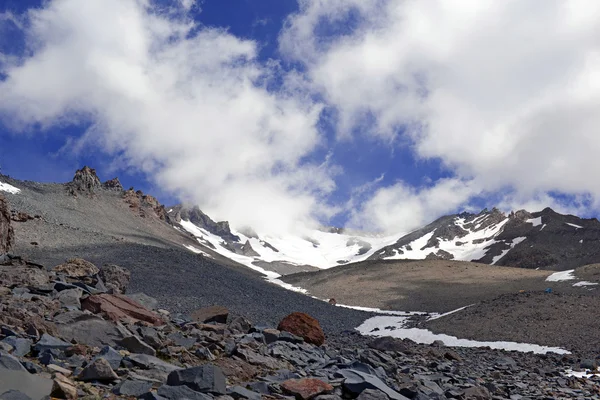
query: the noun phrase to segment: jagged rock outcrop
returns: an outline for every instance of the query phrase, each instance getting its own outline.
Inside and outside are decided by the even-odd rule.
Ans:
[[[102,188],[102,185],[97,175],[96,174],[96,170],[91,168],[85,165],[82,169],[76,171],[75,175],[72,181],[69,183],[67,185],[68,190],[71,195],[76,196],[79,194],[85,194],[89,195],[94,194],[97,190]]]
[[[133,187],[127,190],[123,195],[124,200],[132,210],[137,212],[140,217],[145,218],[149,216],[154,216],[162,220],[167,220],[168,217],[165,208],[154,196],[146,195],[140,190],[135,191]]]
[[[125,190],[124,189],[118,177],[113,178],[113,179],[106,181],[102,184],[102,187],[107,190],[121,191]]]
[[[171,218],[178,223],[182,220],[188,220],[197,226],[204,229],[213,234],[219,236],[228,243],[239,242],[240,238],[232,233],[228,221],[215,222],[197,206],[190,208],[179,206],[175,206],[170,213]]]
[[[14,233],[13,229],[11,225],[11,214],[9,210],[8,204],[5,199],[1,194],[0,196],[0,257],[4,254],[8,253],[12,246],[14,241]]]

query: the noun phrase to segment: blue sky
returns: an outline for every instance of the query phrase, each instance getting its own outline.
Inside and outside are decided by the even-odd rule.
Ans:
[[[599,116],[597,40],[600,12],[595,2],[558,1],[548,8],[542,0],[496,2],[485,0],[457,5],[445,0],[406,1],[228,0],[116,0],[80,2],[73,0],[31,1],[6,0],[0,3],[0,160],[2,172],[17,178],[48,182],[66,182],[84,164],[95,167],[102,180],[118,176],[124,184],[155,194],[163,203],[196,202],[215,217],[270,230],[289,229],[309,221],[381,231],[406,231],[445,213],[498,206],[505,210],[524,208],[534,211],[546,206],[590,216],[597,214],[600,184],[596,184]],[[532,18],[530,10],[543,10]]]

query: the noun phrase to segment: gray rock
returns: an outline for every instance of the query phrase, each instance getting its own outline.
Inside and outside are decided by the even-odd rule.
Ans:
[[[169,339],[177,346],[183,347],[187,349],[191,349],[194,345],[196,343],[196,339],[194,338],[190,338],[185,336],[180,332],[176,332],[166,337]]]
[[[80,300],[83,294],[82,290],[78,288],[74,289],[70,289],[64,290],[58,293],[56,297],[59,301],[62,307],[72,310],[73,309],[81,309],[81,304]]]
[[[211,396],[195,391],[190,388],[186,386],[176,386],[164,385],[158,388],[157,394],[163,398],[171,400],[210,400],[214,399]]]
[[[152,383],[150,382],[134,380],[126,380],[116,385],[113,389],[113,393],[123,396],[133,396],[138,397],[150,391],[152,387]]]
[[[105,359],[109,364],[114,371],[119,368],[121,364],[123,358],[119,352],[109,346],[104,346],[98,354],[93,361],[99,358]]]
[[[378,390],[370,389],[364,389],[357,398],[357,400],[387,400],[388,396],[383,392]]]
[[[256,392],[264,394],[270,394],[270,391],[268,383],[264,382],[254,382],[247,384],[247,387],[253,391]]]
[[[47,397],[51,391],[53,382],[49,379],[36,375],[31,374],[24,370],[20,371],[2,370],[0,373],[0,391],[7,399],[17,399],[20,397],[7,397],[15,394],[14,393],[6,394],[6,392],[12,391],[21,393],[33,400],[40,400]]]
[[[138,292],[140,293],[129,294],[126,296],[142,305],[146,308],[150,310],[156,310],[158,307],[158,300],[145,294],[146,293]]]
[[[580,363],[580,368],[594,370],[598,367],[596,360],[590,359],[582,359]]]
[[[278,340],[281,341],[296,344],[300,344],[304,342],[304,338],[294,335],[291,333],[285,331],[281,331],[278,337]]]
[[[259,400],[263,399],[260,393],[257,393],[247,389],[240,386],[233,386],[227,390],[228,395],[236,399],[242,399]]]
[[[143,354],[154,356],[156,355],[156,350],[136,336],[130,336],[120,340],[119,344],[132,353]]]
[[[197,349],[195,353],[196,356],[202,360],[213,361],[217,358],[211,353],[211,352],[208,348],[204,347],[200,347],[202,348]]]
[[[41,338],[36,344],[33,349],[38,353],[42,353],[47,350],[60,350],[64,351],[68,348],[73,346],[72,344],[56,338],[48,334],[44,333]]]
[[[138,332],[142,338],[144,342],[145,342],[154,348],[159,349],[163,345],[157,330],[151,327],[138,327]]]
[[[249,333],[251,328],[252,328],[252,325],[246,318],[239,316],[237,317],[236,317],[228,324],[228,328],[231,332],[236,333],[242,333],[244,334]]]
[[[107,360],[102,358],[98,358],[85,367],[78,376],[78,379],[85,381],[91,381],[110,382],[118,379],[118,377],[111,367]]]
[[[343,369],[336,372],[342,377],[345,378],[344,386],[348,391],[357,395],[368,389],[376,389],[385,393],[391,400],[407,400],[408,398],[395,391],[390,388],[380,379],[375,376],[356,369]]]
[[[144,354],[130,354],[126,359],[136,365],[142,368],[147,369],[157,369],[168,373],[177,370],[182,368],[166,362],[156,357]]]
[[[0,371],[0,375],[4,374],[5,370],[20,371],[26,371],[26,370],[19,360],[15,357],[5,352],[0,351]]]
[[[167,398],[162,396],[160,396],[156,393],[152,392],[148,392],[138,397],[138,399],[145,400],[167,400]]]
[[[279,330],[273,329],[263,329],[262,333],[264,337],[266,344],[274,343],[275,342],[280,339],[279,338],[281,333]]]
[[[167,384],[171,386],[179,386],[184,385],[198,392],[206,392],[218,394],[226,394],[226,379],[219,367],[209,364],[199,366],[186,369],[177,370],[172,372],[168,375]]]
[[[11,336],[6,338],[1,342],[8,344],[14,348],[12,354],[18,357],[22,357],[30,353],[32,344],[33,344],[31,340],[23,338],[19,338]]]
[[[0,395],[0,400],[33,400],[29,396],[19,391],[14,390],[10,390],[1,394]]]

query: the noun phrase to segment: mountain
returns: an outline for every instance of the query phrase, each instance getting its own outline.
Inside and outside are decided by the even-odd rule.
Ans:
[[[596,218],[586,219],[571,215],[563,215],[547,208],[539,212],[530,213],[524,210],[505,214],[496,209],[484,210],[478,214],[464,213],[442,217],[431,223],[402,237],[397,241],[376,251],[370,258],[387,260],[402,259],[439,259],[471,261],[495,265],[537,269],[566,270],[600,261],[600,223]]]

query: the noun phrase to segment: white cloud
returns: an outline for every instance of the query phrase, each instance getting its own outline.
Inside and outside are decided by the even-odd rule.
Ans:
[[[235,224],[270,230],[293,228],[298,221],[310,221],[316,216],[332,212],[321,201],[335,186],[329,166],[308,164],[302,160],[322,143],[316,127],[321,107],[304,96],[289,93],[285,90],[275,93],[266,89],[266,84],[277,71],[256,61],[257,43],[240,39],[224,31],[197,27],[185,14],[195,2],[182,0],[180,9],[155,10],[147,0],[55,0],[44,4],[43,8],[29,10],[25,31],[31,55],[2,65],[2,71],[8,78],[0,83],[0,116],[13,127],[24,130],[33,124],[49,127],[67,123],[91,120],[93,124],[81,140],[87,145],[99,145],[147,173],[166,189],[200,205],[212,216],[231,220]]]
[[[366,117],[374,121],[367,133],[386,140],[409,139],[418,157],[440,159],[460,182],[469,182],[470,191],[458,185],[443,195],[452,197],[449,206],[468,203],[471,195],[508,189],[512,196],[503,203],[540,204],[539,199],[552,200],[544,193],[557,192],[578,195],[590,194],[593,208],[600,207],[600,182],[595,175],[600,168],[600,39],[600,3],[593,0],[565,0],[550,2],[542,0],[473,0],[460,2],[445,0],[398,0],[348,1],[301,0],[301,12],[290,17],[280,37],[280,49],[290,59],[305,63],[310,82],[339,113],[339,135],[348,137],[357,126],[364,128]],[[396,202],[405,202],[429,215],[444,211],[428,201],[430,190],[418,191],[399,185],[378,191],[365,208],[371,215],[361,216],[362,220],[371,218],[387,227],[387,220],[420,218],[404,214]],[[346,25],[353,28],[334,38],[321,34]],[[448,183],[443,180],[436,185],[446,190]]]

